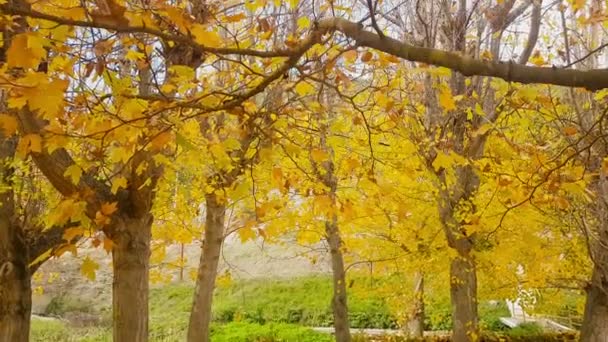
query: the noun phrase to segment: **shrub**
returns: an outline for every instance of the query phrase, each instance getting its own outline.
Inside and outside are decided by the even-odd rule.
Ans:
[[[330,335],[316,332],[310,329],[294,325],[279,323],[272,323],[264,325],[241,322],[235,322],[219,326],[212,326],[211,337],[212,341],[217,342],[330,342],[334,340]]]

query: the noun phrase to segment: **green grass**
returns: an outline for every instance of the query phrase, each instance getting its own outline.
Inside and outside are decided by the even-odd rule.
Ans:
[[[213,309],[215,341],[229,340],[230,336],[260,338],[241,341],[274,341],[268,338],[278,338],[282,341],[290,341],[301,333],[303,342],[311,331],[301,326],[332,326],[333,320],[330,303],[332,292],[330,277],[306,277],[286,280],[254,280],[238,281],[216,290]],[[193,287],[189,285],[170,285],[150,290],[150,340],[155,341],[184,341],[192,302]],[[349,294],[349,309],[352,328],[396,328],[396,319],[380,297],[374,296],[371,288],[367,295],[359,289]],[[32,341],[111,341],[111,320],[104,319],[101,327],[85,328],[67,327],[60,322],[33,321]],[[430,302],[426,304],[427,316],[427,329],[448,330],[452,327],[449,298],[438,302]],[[104,307],[98,303],[60,297],[53,301],[49,311],[60,316],[67,312],[76,311],[91,312],[91,308]],[[510,315],[507,308],[502,302],[496,305],[480,304],[481,326],[487,330],[499,330],[498,318]],[[96,309],[100,315],[109,315],[106,309]],[[315,338],[322,338],[315,333]]]
[[[211,332],[211,339],[215,342],[327,342],[335,341],[330,335],[315,332],[310,329],[301,326],[279,323],[272,323],[264,325],[242,322],[232,322],[234,323],[212,325]],[[34,319],[32,323],[31,342],[111,342],[112,338],[110,328],[79,328],[67,327],[62,321],[46,321]],[[168,330],[160,334],[158,329],[156,333],[150,333],[150,342],[172,342],[185,340],[185,331]]]

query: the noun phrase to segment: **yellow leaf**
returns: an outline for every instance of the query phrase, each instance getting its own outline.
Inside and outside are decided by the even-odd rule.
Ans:
[[[241,228],[237,230],[240,239],[243,243],[247,241],[252,240],[256,238],[256,234],[251,224],[247,224]]]
[[[112,215],[117,209],[117,202],[107,203],[109,202],[107,202],[102,204],[100,210],[103,215],[108,216]]]
[[[531,57],[529,61],[533,64],[537,66],[542,66],[546,64],[546,62],[540,53],[540,51],[535,51],[535,52]]]
[[[108,254],[111,253],[112,249],[114,244],[113,241],[106,236],[105,235],[103,242],[103,247],[104,249]]]
[[[66,170],[63,175],[67,177],[71,178],[73,184],[78,184],[82,175],[83,171],[78,165],[74,164],[71,164]]]
[[[572,136],[576,134],[577,134],[578,130],[577,127],[573,126],[568,126],[564,128],[563,127],[563,131],[566,136]]]
[[[217,32],[213,31],[209,31],[202,25],[197,24],[192,27],[191,32],[195,39],[196,43],[209,47],[217,47],[221,46],[221,39]]]
[[[443,168],[447,170],[451,169],[454,165],[462,165],[467,163],[467,159],[466,159],[460,155],[453,152],[445,153],[439,152],[436,157],[432,164],[436,172]]]
[[[126,190],[127,184],[127,179],[124,177],[117,177],[112,181],[112,185],[111,192],[114,194],[118,193],[116,192],[121,188],[125,188]]]
[[[304,16],[300,17],[297,22],[298,28],[302,30],[307,28],[310,27],[310,20],[308,17]]]
[[[607,176],[608,176],[608,157],[607,157],[603,159],[602,164],[602,173]]]
[[[70,243],[66,243],[68,244],[65,244],[56,249],[53,253],[54,256],[59,257],[64,254],[64,253],[69,251],[70,252],[75,256],[77,255],[77,249],[75,245]]]
[[[315,92],[315,88],[310,84],[307,82],[303,81],[298,83],[295,87],[295,91],[298,95],[303,96],[311,95]]]
[[[300,0],[289,0],[289,5],[291,9],[293,9],[297,8],[299,1]]]
[[[343,58],[344,58],[346,62],[351,63],[355,62],[358,56],[358,54],[357,50],[356,50],[352,49],[354,50],[349,50],[343,53]]]
[[[2,129],[4,135],[7,136],[11,136],[16,132],[18,124],[17,120],[14,117],[7,114],[0,114],[0,126]]]
[[[570,0],[568,1],[572,6],[572,8],[574,12],[577,12],[579,10],[584,8],[586,4],[586,0]]]
[[[133,61],[144,60],[146,56],[144,53],[137,51],[133,49],[131,49],[126,53],[125,58],[126,60]]]
[[[20,139],[18,145],[16,149],[16,155],[24,160],[26,156],[27,158],[28,153],[33,152],[40,153],[42,150],[41,136],[37,134],[27,134]]]
[[[71,227],[73,228],[68,228],[64,231],[63,235],[63,239],[69,243],[70,242],[76,237],[80,236],[84,234],[84,228],[82,227]]]
[[[283,173],[281,168],[279,167],[274,167],[272,170],[272,178],[275,184],[277,185],[281,185],[283,182]]]
[[[241,12],[236,14],[230,15],[226,15],[225,17],[225,21],[229,23],[239,22],[240,21],[246,18],[246,15],[243,13]]]
[[[152,148],[156,150],[160,150],[166,146],[171,140],[173,135],[169,132],[162,132],[154,137],[151,143]]]
[[[48,250],[41,254],[32,261],[29,265],[30,266],[32,266],[44,261],[50,257],[54,249],[50,248]]]
[[[94,261],[88,257],[86,257],[83,261],[81,268],[81,273],[90,280],[93,281],[96,279],[96,270],[100,269],[99,268],[99,265]]]
[[[440,91],[439,98],[439,103],[443,108],[446,112],[449,111],[454,110],[456,107],[455,101],[450,89],[447,87],[443,87]]]
[[[16,35],[12,40],[11,44],[7,51],[7,63],[8,67],[21,68],[30,68],[34,69],[37,68],[41,61],[46,58],[47,52],[44,48],[43,44],[44,40],[39,34],[31,32],[33,33],[24,33]]]
[[[225,288],[229,286],[232,282],[232,279],[231,274],[227,269],[222,275],[218,276],[216,282],[219,288]]]
[[[311,157],[315,162],[320,163],[325,161],[329,159],[329,154],[325,151],[320,149],[316,149],[316,148],[311,150]]]

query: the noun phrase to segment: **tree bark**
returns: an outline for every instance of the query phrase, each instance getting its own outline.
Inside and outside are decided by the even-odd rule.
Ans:
[[[424,329],[424,274],[421,272],[416,272],[414,278],[414,296],[411,314],[408,321],[406,325],[408,335],[415,338],[419,338],[423,337]]]
[[[188,342],[209,342],[209,329],[211,318],[211,311],[213,294],[218,266],[222,245],[224,238],[224,224],[226,207],[225,204],[220,202],[215,194],[208,194],[206,197],[206,217],[204,238],[196,283],[192,309],[189,322],[188,333]]]
[[[341,248],[342,243],[335,215],[332,220],[326,222],[326,231],[327,241],[329,245],[331,257],[333,282],[333,292],[332,305],[334,320],[335,337],[337,342],[348,342],[351,340],[347,301],[345,271],[342,251]]]
[[[600,170],[600,176],[594,190],[598,195],[595,205],[595,216],[598,223],[596,239],[591,246],[590,254],[594,263],[591,280],[586,290],[587,294],[583,323],[581,329],[581,341],[586,342],[591,342],[608,341],[608,250],[606,247],[608,244],[608,175]]]
[[[20,342],[29,340],[30,319],[31,311],[31,279],[28,264],[28,251],[22,231],[13,221],[13,208],[12,191],[7,191],[0,196],[2,204],[0,208],[0,342]]]
[[[115,218],[119,222],[113,235],[113,269],[114,273],[113,282],[113,342],[144,342],[148,340],[148,307],[150,240],[151,235],[152,215],[147,214],[141,217],[128,217],[120,216]]]
[[[25,342],[29,341],[30,322],[31,310],[31,281],[27,261],[20,252],[7,254],[12,256],[12,260],[6,260],[7,255],[6,250],[3,245],[0,251],[0,259],[3,260],[0,266],[0,342]],[[4,240],[5,236],[4,232],[1,232],[0,237],[1,241],[14,242],[15,238],[8,240]],[[4,223],[0,229],[4,230]]]
[[[16,220],[14,209],[14,200],[12,186],[13,171],[9,164],[14,154],[16,146],[16,139],[0,136],[0,183],[8,188],[0,192],[0,342],[20,342],[29,340],[30,317],[31,311],[31,281],[29,267],[29,252],[23,230]]]
[[[479,334],[477,304],[477,288],[476,265],[471,251],[467,249],[457,248],[458,255],[451,261],[450,276],[450,287],[452,307],[453,331],[452,342],[472,342],[477,341]]]
[[[583,322],[581,330],[581,342],[601,342],[608,341],[608,277],[599,266],[595,265],[593,271],[592,280],[587,289],[587,294]]]

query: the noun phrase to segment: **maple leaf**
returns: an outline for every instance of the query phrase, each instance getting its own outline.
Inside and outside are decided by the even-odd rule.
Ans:
[[[316,162],[317,163],[321,163],[329,159],[329,154],[325,151],[321,149],[315,148],[310,151],[312,160]]]
[[[237,230],[240,239],[243,243],[247,241],[252,240],[256,238],[256,234],[255,232],[250,225],[245,225],[245,226]]]
[[[40,135],[36,134],[28,134],[20,138],[18,145],[16,149],[16,156],[24,160],[30,152],[34,152],[38,153],[42,152],[42,139]]]
[[[117,206],[118,202],[114,202],[110,203],[106,202],[102,204],[100,210],[101,213],[106,216],[110,216],[117,210]]]
[[[103,248],[108,254],[111,253],[114,245],[113,241],[106,236],[105,236],[103,240]]]
[[[112,180],[112,184],[111,191],[113,194],[116,194],[120,188],[122,188],[126,189],[127,187],[128,182],[126,178],[124,177],[117,177]]]
[[[29,33],[24,33],[16,35],[12,40],[11,44],[7,51],[7,65],[12,68],[29,68],[36,69],[42,60],[46,58],[47,52],[44,47],[45,42],[42,36],[34,32]]]
[[[577,127],[573,126],[566,126],[568,127],[564,127],[563,131],[566,136],[572,136],[578,133],[578,131]]]
[[[196,24],[190,30],[195,39],[197,43],[205,46],[214,47],[218,47],[222,45],[222,41],[220,37],[217,32],[208,30],[202,25]]]
[[[75,237],[80,236],[84,234],[84,228],[79,226],[80,227],[72,227],[65,230],[63,234],[63,239],[68,242],[71,242]]]
[[[442,87],[440,91],[439,98],[439,103],[441,106],[446,112],[449,111],[456,109],[456,105],[455,100],[452,94],[450,89],[447,87]]]
[[[72,181],[73,184],[77,185],[79,182],[83,172],[82,168],[75,164],[73,164],[68,167],[64,173],[64,177],[69,177]]]
[[[81,266],[81,273],[87,278],[92,281],[95,281],[96,277],[96,272],[99,268],[99,265],[94,261],[87,256],[83,261],[83,262]]]
[[[42,253],[31,262],[30,261],[29,266],[32,266],[40,263],[46,260],[51,256],[53,252],[53,248],[50,248],[43,253]]]
[[[17,121],[13,116],[6,114],[0,114],[0,126],[2,129],[4,135],[7,136],[12,136],[16,131],[18,126],[18,122]]]
[[[316,90],[315,89],[312,85],[307,82],[303,81],[301,81],[296,85],[294,89],[297,94],[303,97],[309,95],[314,94]]]

